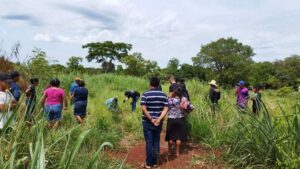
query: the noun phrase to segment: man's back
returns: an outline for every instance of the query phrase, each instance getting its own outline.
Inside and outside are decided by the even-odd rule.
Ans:
[[[141,105],[144,106],[146,106],[147,110],[152,118],[155,119],[157,119],[161,114],[161,113],[166,105],[167,107],[168,105],[167,95],[158,89],[152,89],[150,90],[145,92],[142,97],[141,101]],[[143,121],[148,119],[143,115]]]

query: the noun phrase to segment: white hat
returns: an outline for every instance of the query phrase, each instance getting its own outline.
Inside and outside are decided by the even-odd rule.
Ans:
[[[210,80],[212,81],[208,83],[211,85],[213,85],[217,87],[218,86],[216,81],[214,80]]]

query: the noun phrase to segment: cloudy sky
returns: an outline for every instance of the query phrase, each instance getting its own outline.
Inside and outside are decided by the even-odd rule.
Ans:
[[[300,0],[295,0],[177,0],[0,0],[0,47],[9,50],[14,43],[18,41],[21,43],[21,59],[31,54],[33,47],[41,48],[53,59],[57,60],[64,65],[70,56],[86,56],[87,51],[81,48],[84,43],[109,40],[126,42],[133,44],[133,52],[141,52],[145,58],[158,61],[160,66],[165,66],[170,58],[176,57],[183,63],[191,63],[191,57],[195,56],[200,49],[200,46],[222,37],[233,37],[244,43],[252,46],[256,54],[253,60],[260,61],[281,59],[292,54],[300,54]],[[85,63],[86,66],[96,66],[91,63]]]

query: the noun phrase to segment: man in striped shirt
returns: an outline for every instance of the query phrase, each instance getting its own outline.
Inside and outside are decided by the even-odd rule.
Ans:
[[[142,109],[143,113],[142,119],[144,136],[146,144],[146,159],[145,166],[143,167],[147,168],[156,167],[158,164],[159,157],[160,141],[160,136],[162,129],[162,125],[163,125],[162,121],[163,117],[167,114],[168,108],[168,102],[167,95],[164,93],[158,88],[160,84],[160,80],[156,77],[152,77],[151,79],[150,77],[150,90],[145,92],[142,97],[141,102]]]

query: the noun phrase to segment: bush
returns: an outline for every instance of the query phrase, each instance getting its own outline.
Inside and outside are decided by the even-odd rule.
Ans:
[[[287,96],[296,91],[291,87],[283,87],[279,89],[278,88],[277,95],[281,97]]]

